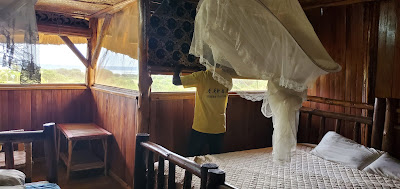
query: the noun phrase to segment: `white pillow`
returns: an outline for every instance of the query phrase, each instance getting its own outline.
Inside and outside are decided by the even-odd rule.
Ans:
[[[12,169],[0,169],[0,186],[9,186],[24,185],[25,181],[25,177],[26,177],[24,173],[20,171]]]
[[[312,154],[327,160],[346,165],[350,167],[355,168],[361,170],[380,157],[382,153],[372,148],[368,148],[338,134],[332,131],[328,131],[325,135],[319,144],[311,152]]]
[[[385,153],[376,160],[362,170],[375,174],[379,174],[379,175],[395,179],[400,179],[400,160],[398,160],[394,158],[387,153]]]

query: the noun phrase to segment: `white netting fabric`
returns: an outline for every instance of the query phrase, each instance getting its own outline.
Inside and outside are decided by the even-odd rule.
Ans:
[[[40,68],[37,60],[36,43],[38,40],[38,34],[34,6],[37,0],[5,0],[0,2],[0,67],[7,67],[21,72],[20,81],[22,84],[35,83],[40,83]]]
[[[225,73],[235,74],[242,77],[268,80],[268,91],[262,99],[260,94],[256,96],[250,93],[238,93],[243,97],[252,101],[264,99],[262,111],[268,117],[273,116],[274,128],[273,144],[278,148],[274,148],[275,160],[280,162],[289,160],[290,152],[294,147],[296,142],[297,122],[296,114],[305,98],[307,88],[318,76],[332,72],[338,71],[342,68],[333,61],[320,42],[297,0],[288,0],[203,0],[198,4],[198,11],[195,21],[195,29],[190,51],[194,55],[200,57],[200,62],[214,72],[214,79],[229,88],[233,87]],[[223,74],[214,70],[224,70]]]

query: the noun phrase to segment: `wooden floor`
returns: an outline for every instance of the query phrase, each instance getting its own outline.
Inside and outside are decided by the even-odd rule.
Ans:
[[[93,170],[85,171],[71,172],[71,177],[69,181],[66,180],[66,167],[60,163],[58,167],[58,171],[59,181],[58,185],[63,189],[125,189],[119,183],[109,176],[104,176],[103,170]],[[46,176],[46,166],[44,162],[35,162],[33,168],[33,176],[32,180],[33,182],[37,181],[41,181],[45,180]]]

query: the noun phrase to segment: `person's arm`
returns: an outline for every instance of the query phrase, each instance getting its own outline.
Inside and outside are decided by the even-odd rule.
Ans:
[[[173,78],[173,84],[177,86],[182,85],[181,79],[180,77],[180,73],[182,69],[182,65],[177,65],[175,68]]]

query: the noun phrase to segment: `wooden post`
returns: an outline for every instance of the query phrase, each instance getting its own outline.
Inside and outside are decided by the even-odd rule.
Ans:
[[[187,170],[185,170],[184,181],[183,185],[183,189],[191,189],[192,177],[192,173],[191,173]]]
[[[336,119],[335,126],[335,132],[339,134],[340,134],[341,122],[341,120],[340,119]]]
[[[356,122],[355,121],[353,128],[353,140],[357,142],[358,143],[360,143],[359,137],[360,139],[360,132],[361,134],[360,129],[360,123]]]
[[[305,142],[310,143],[309,138],[309,132],[311,131],[312,115],[313,114],[309,113],[307,115],[307,119],[305,131]]]
[[[162,189],[164,188],[165,180],[164,176],[165,166],[165,161],[164,163],[165,159],[163,157],[159,156],[158,168],[157,183],[157,189]]]
[[[218,169],[218,165],[213,163],[205,163],[207,164],[202,164],[201,167],[201,175],[200,180],[201,178],[201,184],[200,189],[205,189],[207,188],[207,184],[208,170],[213,169]]]
[[[3,144],[3,148],[5,153],[5,157],[6,169],[14,169],[14,158],[13,151],[14,151],[12,142],[7,142]]]
[[[386,109],[385,118],[383,135],[382,146],[382,150],[390,153],[392,152],[393,142],[393,127],[394,129],[393,120],[392,122],[393,114],[392,99],[387,98],[386,101]]]
[[[320,117],[320,124],[319,133],[319,137],[318,141],[320,142],[322,139],[325,133],[325,119],[327,118],[323,117]]]
[[[381,98],[375,98],[374,110],[373,117],[373,123],[371,137],[371,147],[377,149],[382,149],[382,135],[384,126],[385,118],[385,99]]]
[[[154,189],[155,178],[154,167],[154,153],[151,151],[149,151],[148,154],[148,158],[147,165],[148,169],[147,178],[148,178],[147,185],[147,189]]]
[[[208,172],[208,180],[207,189],[217,189],[218,187],[219,186],[224,184],[225,182],[225,172],[219,169],[210,169]]]
[[[47,177],[47,181],[51,182],[52,183],[56,183],[58,182],[57,161],[56,140],[56,132],[55,123],[47,123],[43,125],[44,129],[43,134],[44,132],[44,144],[46,161],[48,170]]]
[[[94,68],[96,67],[98,58],[100,54],[101,48],[103,42],[104,36],[105,38],[106,31],[108,28],[111,22],[112,16],[110,15],[106,15],[103,23],[99,34],[98,37],[96,45],[92,56],[91,64],[92,68]]]
[[[91,31],[91,36],[88,40],[88,48],[87,52],[88,64],[89,65],[87,69],[87,84],[89,87],[94,85],[95,79],[95,73],[96,67],[93,65],[95,64],[92,60],[92,59],[97,42],[97,35],[98,23],[98,19],[96,18],[91,18],[89,21],[89,27]]]
[[[32,142],[26,142],[28,143],[24,143],[25,153],[26,151],[25,164],[25,171],[26,177],[25,182],[30,183],[32,178]]]
[[[152,81],[150,74],[147,67],[147,58],[148,60],[147,54],[148,50],[147,45],[147,29],[149,13],[149,1],[145,0],[138,0],[139,6],[139,26],[140,30],[139,31],[139,90],[138,113],[138,132],[148,132],[150,123],[150,88]]]
[[[175,175],[176,165],[174,163],[170,162],[169,161],[169,166],[168,181],[168,189],[175,189],[176,187],[175,179]]]
[[[147,142],[149,139],[149,134],[145,133],[138,133],[136,136],[135,155],[134,174],[134,184],[133,182],[134,189],[144,189],[146,186],[146,167],[144,155],[145,153],[145,148],[140,144],[143,142]]]

